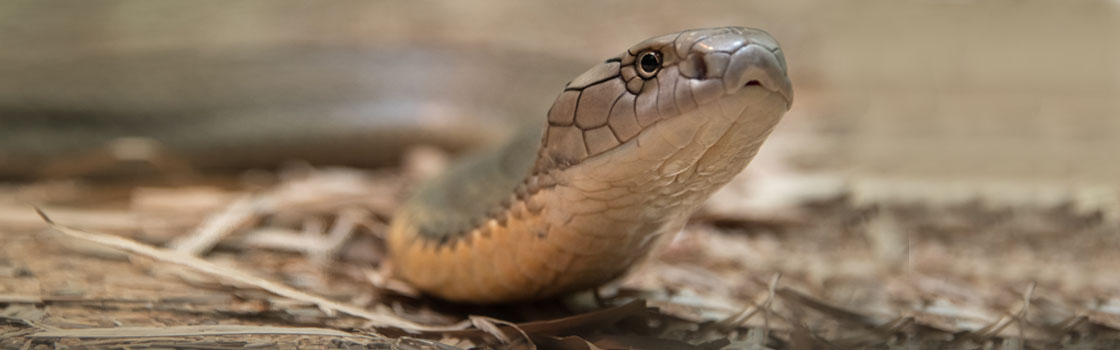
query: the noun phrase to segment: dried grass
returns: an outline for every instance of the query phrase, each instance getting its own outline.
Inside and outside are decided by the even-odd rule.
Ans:
[[[427,299],[387,273],[380,238],[407,180],[389,173],[305,168],[265,188],[194,186],[131,189],[124,202],[51,202],[36,222],[28,218],[35,210],[12,204],[0,210],[0,259],[0,345],[17,347],[45,343],[73,346],[189,347],[230,349],[299,344],[341,348],[350,345],[455,349],[476,346],[509,349],[739,349],[1050,348],[1103,348],[1120,343],[1120,293],[1116,269],[1117,228],[1082,207],[977,207],[964,203],[854,203],[843,199],[803,201],[783,220],[703,213],[680,235],[624,281],[598,290],[606,309],[573,315],[571,310],[596,310],[597,306],[546,304],[466,308]],[[35,233],[38,228],[50,228],[62,235]]]

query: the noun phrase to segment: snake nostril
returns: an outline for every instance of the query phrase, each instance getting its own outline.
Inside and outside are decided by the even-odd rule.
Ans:
[[[750,80],[743,86],[762,86],[761,82],[760,82],[757,80]]]

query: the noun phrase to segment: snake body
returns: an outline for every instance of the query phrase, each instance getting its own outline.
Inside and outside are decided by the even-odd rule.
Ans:
[[[202,55],[185,54],[179,51],[108,54],[90,54],[77,49],[49,60],[15,61],[0,56],[0,169],[0,180],[54,177],[135,178],[179,171],[160,167],[165,164],[181,164],[202,173],[276,167],[286,161],[299,160],[318,165],[379,166],[395,164],[404,150],[421,143],[451,150],[473,149],[501,138],[525,122],[541,126],[542,121],[523,118],[550,102],[556,87],[585,67],[564,56],[459,46],[412,46],[363,48],[341,47],[302,48],[296,47],[234,49]],[[123,162],[112,154],[120,139],[147,140],[158,147],[149,159]],[[505,91],[497,86],[513,80],[519,81],[517,91]]]
[[[762,30],[736,27],[691,30],[650,38],[595,66],[567,84],[547,114],[548,125],[543,129],[526,129],[503,147],[469,157],[442,175],[420,186],[392,219],[387,243],[398,275],[426,293],[458,302],[489,303],[533,300],[591,288],[621,276],[650,250],[657,239],[679,231],[696,207],[746,166],[792,102],[792,89],[779,43]]]

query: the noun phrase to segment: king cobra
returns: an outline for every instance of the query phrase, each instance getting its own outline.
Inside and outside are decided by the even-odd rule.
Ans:
[[[238,51],[223,55],[186,56],[175,53],[129,56],[65,55],[46,61],[14,61],[0,66],[0,179],[117,175],[138,176],[143,164],[117,163],[116,140],[146,140],[156,146],[154,156],[139,159],[158,165],[172,161],[196,170],[219,171],[271,166],[288,159],[357,166],[385,165],[411,143],[434,143],[460,149],[505,129],[522,130],[505,145],[469,157],[415,190],[391,221],[388,244],[396,274],[430,295],[461,302],[491,303],[533,300],[591,288],[621,276],[661,238],[678,231],[699,204],[746,166],[793,100],[782,51],[771,36],[758,29],[731,27],[686,31],[645,40],[569,81],[544,118],[531,118],[553,86],[572,72],[571,63],[548,56],[477,54],[456,50],[349,50],[343,49]]]
[[[397,274],[425,293],[456,302],[487,303],[526,301],[592,288],[621,276],[652,249],[655,242],[682,229],[688,217],[708,197],[745,168],[785,112],[791,107],[793,94],[782,51],[775,39],[762,30],[736,27],[691,30],[650,38],[595,66],[568,83],[548,111],[545,130],[526,130],[498,149],[468,157],[443,174],[420,186],[393,218],[388,235],[388,247]]]

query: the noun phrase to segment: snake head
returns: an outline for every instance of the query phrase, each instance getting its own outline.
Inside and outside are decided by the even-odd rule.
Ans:
[[[742,87],[756,85],[777,93],[786,99],[787,109],[792,103],[792,85],[786,73],[786,63],[778,42],[766,32],[759,29],[739,27],[691,30],[649,39],[632,47],[617,57],[621,65],[619,72],[627,83],[627,91],[638,95],[645,89],[648,81],[658,79],[659,68],[675,66],[678,79],[694,80],[715,85],[722,81],[723,93],[733,93]],[[693,92],[701,95],[695,97],[699,101],[706,101],[719,96],[722,91],[711,89]]]
[[[786,70],[786,63],[778,42],[765,31],[740,26],[690,30],[650,38],[631,47],[621,54],[593,67],[568,83],[547,114],[549,123],[534,172],[570,167],[597,156],[611,156],[629,143],[645,143],[638,158],[665,160],[686,149],[699,150],[691,144],[707,150],[717,146],[721,137],[731,142],[746,142],[752,145],[762,141],[792,103],[793,91]],[[701,155],[693,154],[692,160],[681,159],[673,168],[699,164]],[[729,136],[727,130],[738,124],[750,124],[750,128]],[[663,140],[657,141],[642,134],[657,134]],[[722,149],[734,149],[726,144]]]

